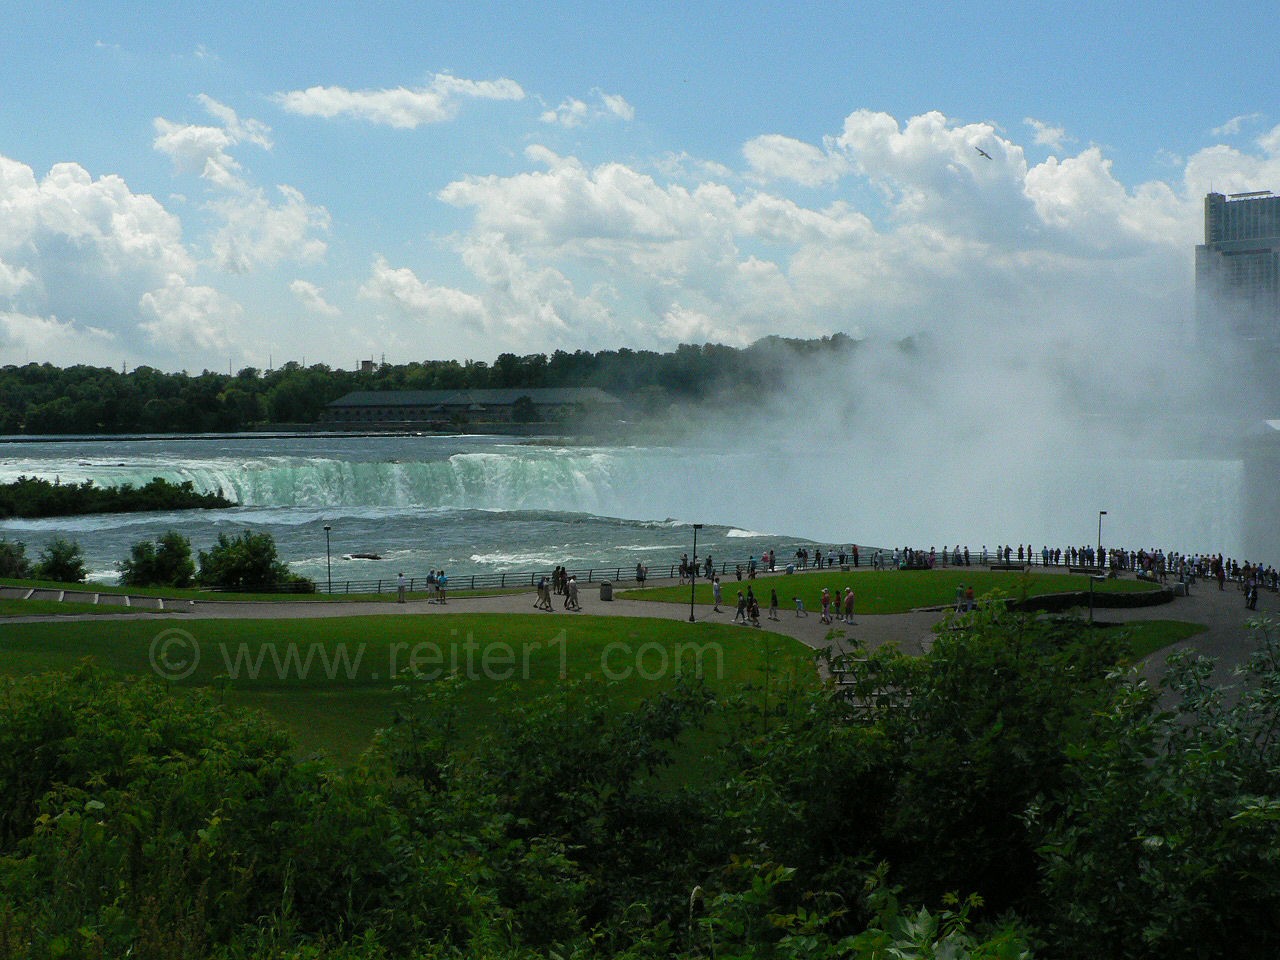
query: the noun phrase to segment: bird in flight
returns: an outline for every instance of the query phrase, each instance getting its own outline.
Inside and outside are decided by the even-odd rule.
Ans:
[[[977,151],[979,155],[989,160],[993,159],[990,154],[985,151],[979,147],[975,146],[975,150]]]

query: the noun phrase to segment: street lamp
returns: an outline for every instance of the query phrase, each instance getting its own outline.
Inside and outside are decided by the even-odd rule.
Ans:
[[[331,525],[327,523],[323,526],[326,536],[326,560],[327,582],[327,593],[332,594],[331,560],[330,545],[330,537]]]
[[[1100,510],[1098,517],[1098,548],[1097,559],[1100,572],[1103,568],[1102,555],[1102,539],[1101,535],[1102,527],[1102,517],[1108,514],[1106,510]]]
[[[698,569],[696,548],[697,540],[697,531],[703,528],[703,524],[696,522],[693,526],[693,547],[692,560],[691,593],[689,622],[695,622],[694,610],[697,570]]]

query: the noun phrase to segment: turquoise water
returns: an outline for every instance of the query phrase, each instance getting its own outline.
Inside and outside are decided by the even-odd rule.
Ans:
[[[336,437],[328,436],[28,441],[0,444],[0,483],[25,474],[78,482],[143,484],[155,476],[224,494],[242,505],[230,510],[0,522],[0,536],[25,541],[31,557],[54,535],[80,542],[94,579],[110,582],[133,543],[176,528],[198,549],[208,549],[220,532],[265,531],[274,535],[281,555],[297,573],[315,578],[326,575],[326,536],[334,581],[422,574],[442,566],[454,574],[524,571],[564,564],[575,568],[649,565],[655,572],[692,550],[692,523],[702,523],[698,553],[732,561],[774,549],[781,558],[803,543],[930,547],[1016,543],[1065,547],[1095,542],[1099,509],[1108,511],[1102,535],[1107,544],[1232,554],[1242,540],[1243,465],[1235,460],[1089,460],[1050,456],[969,463],[919,455],[871,456],[851,441],[841,446],[785,445],[729,429],[705,447],[576,446],[493,437]],[[359,560],[354,554],[377,554],[382,560]]]
[[[31,474],[67,482],[141,485],[156,476],[223,494],[241,505],[237,509],[0,522],[0,536],[24,541],[31,557],[54,535],[75,539],[85,552],[92,579],[109,583],[132,544],[174,528],[189,538],[195,550],[207,549],[220,533],[269,532],[294,572],[323,579],[330,564],[334,581],[423,574],[441,566],[456,575],[541,569],[561,564],[574,567],[649,565],[656,572],[691,550],[693,515],[681,512],[690,500],[679,491],[699,487],[698,471],[682,452],[664,448],[587,448],[525,443],[494,437],[243,438],[28,442],[0,445],[0,482]],[[790,553],[807,540],[775,531],[761,533],[729,524],[707,522],[699,534],[699,554],[743,558],[770,548]],[[381,560],[361,559],[353,554],[377,554]]]

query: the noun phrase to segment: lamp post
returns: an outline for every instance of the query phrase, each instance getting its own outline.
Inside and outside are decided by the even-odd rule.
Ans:
[[[1102,517],[1108,514],[1106,510],[1100,510],[1098,516],[1098,550],[1097,559],[1100,572],[1103,570],[1102,553],[1102,539],[1101,535],[1102,527]]]
[[[1102,539],[1101,535],[1102,525],[1102,518],[1107,514],[1107,510],[1100,510],[1098,514],[1097,562],[1099,571],[1098,575],[1090,574],[1089,593],[1089,623],[1092,627],[1094,620],[1094,590],[1095,582],[1106,579],[1102,559]]]
[[[330,543],[330,539],[331,525],[327,523],[323,526],[326,536],[326,561],[327,583],[327,593],[332,594],[331,560]]]
[[[691,593],[689,622],[695,622],[694,609],[697,572],[698,571],[696,546],[697,542],[697,531],[703,528],[703,524],[696,522],[693,526],[693,547],[692,560]]]

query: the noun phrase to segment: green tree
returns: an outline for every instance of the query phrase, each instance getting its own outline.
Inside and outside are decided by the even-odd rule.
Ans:
[[[33,572],[37,579],[47,580],[64,583],[76,583],[83,582],[87,574],[82,550],[78,543],[56,536],[46,544],[40,555]]]
[[[215,546],[208,551],[200,551],[198,580],[203,585],[222,589],[249,592],[280,590],[314,589],[314,584],[307,579],[291,574],[286,563],[279,559],[274,539],[270,534],[247,531],[235,537],[220,532]]]
[[[525,394],[515,399],[512,405],[512,420],[517,423],[528,423],[537,422],[540,418],[536,405],[530,397]]]
[[[1280,925],[1275,911],[1280,882],[1280,634],[1273,623],[1256,622],[1257,647],[1247,664],[1238,669],[1231,693],[1211,685],[1212,662],[1184,651],[1169,658],[1163,696],[1136,675],[1129,676],[1121,694],[1072,752],[1073,762],[1057,814],[1045,818],[1050,825],[1043,851],[1045,930],[1059,955],[1070,959],[1103,956],[1141,960],[1227,956],[1265,957],[1280,954]]]
[[[0,536],[0,577],[19,579],[25,579],[30,577],[32,573],[31,563],[25,554],[25,544],[19,541],[10,541]]]
[[[186,587],[194,581],[195,571],[190,542],[186,537],[171,529],[153,541],[147,540],[133,544],[129,558],[119,563],[120,581],[125,586],[163,586]]]

